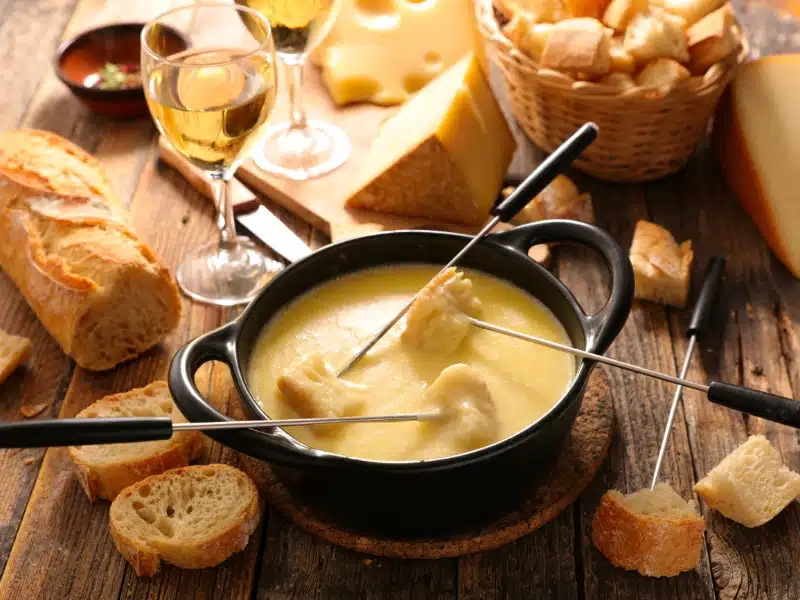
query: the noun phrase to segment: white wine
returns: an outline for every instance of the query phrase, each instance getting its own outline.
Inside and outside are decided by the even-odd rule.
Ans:
[[[239,159],[249,156],[254,147],[260,144],[265,123],[275,103],[275,77],[272,64],[268,57],[259,53],[248,54],[240,50],[215,49],[211,50],[190,50],[173,56],[149,72],[146,93],[149,108],[160,130],[175,148],[197,166],[206,170],[220,173],[231,168]]]
[[[301,55],[309,52],[318,45],[327,34],[334,22],[341,0],[236,0],[237,4],[244,5],[257,11],[269,21],[276,49],[279,54]],[[252,16],[242,12],[242,18],[255,37],[259,37],[254,26],[248,22]]]

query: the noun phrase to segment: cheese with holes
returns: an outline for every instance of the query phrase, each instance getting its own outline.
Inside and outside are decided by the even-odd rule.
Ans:
[[[797,190],[800,165],[800,54],[785,54],[766,57],[743,65],[720,106],[715,122],[714,142],[723,171],[730,186],[746,209],[776,255],[796,277],[800,277],[800,201]]]
[[[347,201],[347,206],[418,217],[471,224],[479,224],[485,221],[499,193],[515,148],[515,142],[499,106],[474,54],[469,53],[400,108],[396,114],[383,123],[377,135],[354,192]]]
[[[343,0],[342,7],[329,34],[312,56],[312,60],[322,68],[323,80],[333,100],[340,105],[363,101],[386,105],[402,103],[470,51],[476,45],[476,29],[473,2],[466,0]]]

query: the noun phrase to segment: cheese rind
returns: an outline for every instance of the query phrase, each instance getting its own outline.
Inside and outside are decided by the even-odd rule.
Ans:
[[[715,120],[714,133],[714,145],[728,183],[753,220],[774,253],[796,277],[800,277],[800,204],[797,198],[796,185],[797,174],[800,170],[800,105],[795,101],[800,95],[800,54],[787,54],[766,57],[743,65],[722,102]]]
[[[472,3],[464,0],[428,0],[424,2],[380,0],[343,0],[342,7],[330,32],[311,57],[322,69],[323,81],[335,102],[340,105],[357,102],[370,102],[383,105],[392,105],[404,102],[425,85],[454,64],[469,51],[478,48],[479,59],[486,68]]]
[[[503,115],[475,56],[470,53],[422,90],[381,126],[354,192],[346,202],[347,207],[368,209],[397,214],[470,224],[479,224],[485,221],[498,194],[515,148],[515,142]]]

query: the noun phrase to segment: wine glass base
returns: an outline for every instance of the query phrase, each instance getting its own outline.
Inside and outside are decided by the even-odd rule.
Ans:
[[[227,248],[219,246],[216,242],[203,245],[191,251],[177,269],[177,281],[181,290],[189,297],[200,302],[221,306],[232,306],[249,302],[267,282],[283,268],[281,264],[265,255],[251,240],[245,237],[237,237]]]
[[[254,155],[254,162],[262,170],[275,176],[296,181],[312,179],[329,173],[342,165],[351,154],[351,144],[347,136],[340,128],[325,122],[310,119],[304,128],[292,129],[289,121],[268,128],[262,150]]]

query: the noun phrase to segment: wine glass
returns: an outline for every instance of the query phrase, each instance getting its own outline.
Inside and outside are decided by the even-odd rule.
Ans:
[[[290,105],[290,120],[270,127],[262,150],[253,157],[259,168],[275,176],[298,181],[314,178],[328,173],[342,165],[350,155],[351,145],[345,133],[339,128],[327,122],[307,119],[303,107],[301,97],[304,65],[307,55],[322,41],[329,31],[341,6],[342,0],[236,0],[237,4],[248,6],[260,12],[270,23],[277,52],[284,65]]]
[[[198,3],[166,12],[146,25],[141,34],[141,60],[146,99],[157,128],[175,149],[192,163],[204,170],[217,185],[219,240],[196,248],[189,253],[177,269],[177,280],[184,293],[199,301],[224,306],[245,303],[252,299],[261,286],[282,268],[281,264],[269,258],[248,238],[237,236],[229,194],[229,184],[237,167],[261,145],[267,130],[265,123],[274,106],[276,91],[275,56],[271,29],[265,18],[254,10],[232,4]],[[170,42],[177,30],[188,42],[188,50],[175,53]]]

